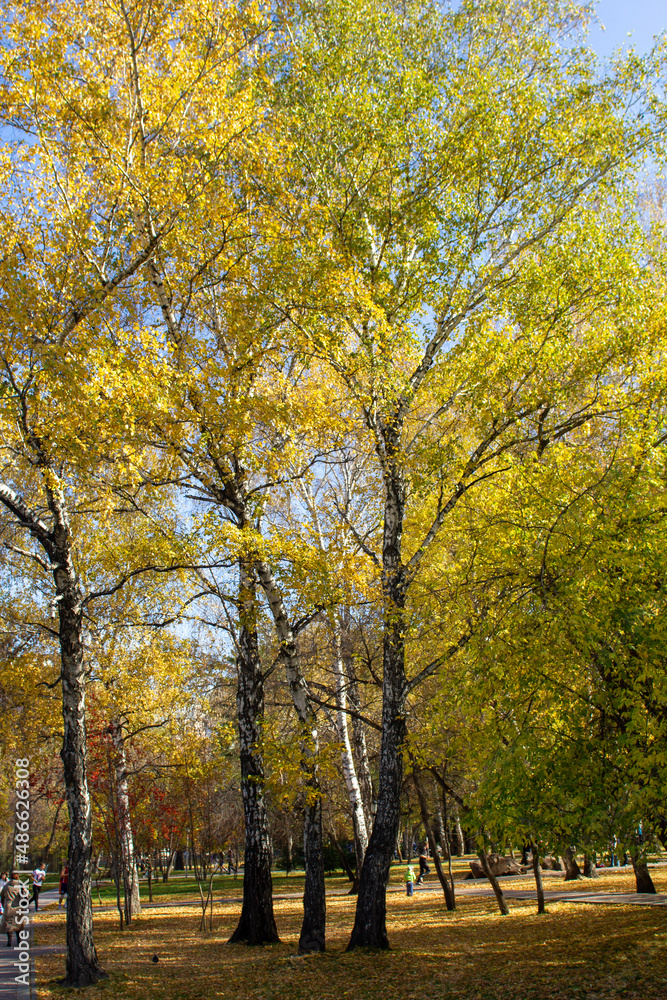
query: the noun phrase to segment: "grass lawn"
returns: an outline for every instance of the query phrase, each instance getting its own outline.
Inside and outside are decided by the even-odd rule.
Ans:
[[[187,879],[179,872],[172,875],[168,883],[153,878],[152,893],[154,901],[168,901],[180,898],[195,899],[199,898],[198,885],[191,873]],[[236,875],[220,875],[214,877],[213,884],[216,896],[238,898],[243,892],[243,869]],[[293,872],[287,877],[283,871],[273,872],[273,885],[275,894],[303,893],[303,869]],[[100,879],[99,895],[93,879],[93,904],[116,905],[116,889],[112,882]],[[326,877],[327,890],[337,889],[346,890],[351,883],[340,869],[336,874]],[[473,854],[462,858],[456,858],[452,864],[456,881],[470,870],[469,861]],[[140,895],[142,903],[149,901],[148,884],[146,878],[140,878]],[[394,863],[393,870],[400,882],[405,869],[405,864]],[[207,890],[208,878],[201,884],[205,895]],[[436,877],[432,869],[432,878]],[[413,861],[416,868],[419,866]]]
[[[198,909],[175,906],[146,910],[129,931],[120,932],[114,912],[95,914],[96,945],[110,979],[84,992],[92,1000],[209,1000],[333,1000],[343,996],[363,1000],[585,1000],[667,1000],[667,907],[603,906],[564,903],[550,904],[546,916],[537,916],[534,902],[510,901],[511,916],[501,918],[492,899],[460,897],[456,913],[447,914],[440,892],[422,892],[409,899],[401,892],[387,893],[387,917],[392,950],[384,953],[345,952],[354,913],[355,898],[342,895],[328,897],[328,953],[301,958],[295,955],[301,918],[300,900],[277,900],[274,907],[282,944],[256,949],[225,944],[235,926],[239,910],[227,891],[217,894],[212,934],[200,934]],[[64,972],[63,954],[36,957],[37,997],[53,999],[66,993],[54,981]],[[36,927],[35,946],[64,944],[64,913],[45,911]],[[633,891],[634,881],[630,875],[610,872],[593,882],[568,883],[566,889]],[[302,878],[275,878],[275,892],[282,892],[284,880],[293,892],[302,888]],[[667,871],[653,873],[658,892],[667,892]],[[530,880],[505,881],[506,887],[529,887]],[[563,890],[562,882],[550,878],[547,888]],[[160,957],[157,966],[150,962],[154,953]],[[332,889],[338,880],[327,880]]]

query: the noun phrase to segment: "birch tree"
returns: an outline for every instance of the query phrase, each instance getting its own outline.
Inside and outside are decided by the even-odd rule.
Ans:
[[[192,210],[211,179],[210,162],[239,130],[241,102],[227,104],[214,133],[200,134],[200,108],[212,111],[245,41],[235,12],[201,12],[184,6],[175,11],[120,3],[100,8],[4,3],[5,44],[2,55],[4,124],[13,129],[2,145],[2,364],[4,384],[5,471],[0,501],[18,531],[15,546],[53,578],[53,606],[60,646],[64,728],[63,757],[70,821],[67,986],[86,986],[103,976],[93,943],[90,891],[91,812],[86,775],[84,608],[94,589],[84,594],[76,537],[76,463],[91,466],[112,457],[125,472],[129,461],[123,430],[128,430],[128,415],[114,423],[110,437],[66,420],[79,391],[83,397],[102,358],[94,350],[95,336],[105,322],[110,329],[132,321],[129,285],[149,263],[177,220]],[[135,156],[150,95],[153,160]],[[143,94],[136,90],[138,68],[143,68]]]
[[[622,191],[632,171],[628,164],[662,136],[662,113],[653,96],[659,57],[631,61],[599,79],[592,55],[573,40],[584,16],[576,4],[468,3],[451,10],[435,5],[335,5],[307,11],[296,31],[293,61],[285,65],[278,99],[296,149],[298,184],[321,209],[319,236],[303,231],[300,264],[309,263],[308,282],[298,292],[311,311],[299,314],[292,304],[299,295],[281,299],[284,316],[300,331],[305,349],[327,360],[371,441],[382,482],[382,524],[373,539],[358,536],[381,581],[384,601],[383,726],[377,812],[362,874],[351,946],[387,947],[384,889],[397,834],[407,698],[424,679],[448,662],[468,641],[465,629],[432,661],[413,670],[405,649],[410,632],[408,599],[439,535],[464,495],[474,496],[520,452],[536,455],[617,404],[605,389],[606,373],[632,359],[617,333],[639,275],[637,234],[619,239]]]

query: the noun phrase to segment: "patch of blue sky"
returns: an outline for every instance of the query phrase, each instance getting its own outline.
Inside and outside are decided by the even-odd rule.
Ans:
[[[595,6],[595,18],[590,26],[587,42],[600,58],[607,59],[620,49],[628,51],[633,48],[640,54],[647,52],[652,48],[656,37],[667,31],[667,5],[664,0],[600,0]]]

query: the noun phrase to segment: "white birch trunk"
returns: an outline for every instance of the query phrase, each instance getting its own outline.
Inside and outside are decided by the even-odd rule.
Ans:
[[[114,750],[114,770],[116,786],[116,799],[118,806],[118,823],[121,854],[122,873],[125,896],[126,921],[129,925],[133,917],[141,913],[138,872],[134,850],[133,835],[131,821],[127,776],[127,765],[124,740],[119,720],[113,720],[109,726]]]
[[[457,840],[457,853],[459,857],[463,856],[465,853],[465,841],[461,825],[459,812],[456,804],[454,804],[452,811],[452,816],[454,821]]]
[[[256,560],[255,568],[269,605],[280,644],[280,648],[293,703],[304,732],[301,748],[301,765],[305,779],[306,802],[304,810],[304,847],[306,871],[303,902],[304,914],[299,943],[299,952],[325,951],[326,911],[322,838],[322,803],[317,770],[318,736],[315,711],[311,701],[305,679],[301,673],[294,634],[279,590],[270,567],[262,560]]]
[[[341,645],[338,630],[334,623],[333,630],[333,665],[336,687],[336,726],[337,734],[342,746],[341,757],[343,772],[351,808],[355,837],[355,849],[357,853],[357,872],[360,873],[368,843],[368,833],[361,791],[356,771],[348,727],[346,678],[341,655]]]

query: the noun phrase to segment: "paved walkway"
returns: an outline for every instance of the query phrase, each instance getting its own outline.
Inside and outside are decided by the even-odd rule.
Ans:
[[[30,985],[16,982],[16,976],[20,974],[14,963],[18,961],[14,934],[12,938],[12,947],[8,948],[4,939],[0,940],[0,999],[5,1000],[30,1000],[34,995],[35,982],[33,956],[40,953],[41,949],[32,949],[33,933],[34,907],[31,903],[30,910],[31,923],[30,928]],[[40,902],[44,901],[57,900],[58,896],[57,890],[41,892]]]
[[[597,904],[638,905],[652,905],[663,906],[667,905],[667,894],[626,893],[614,892],[591,893],[580,891],[561,891],[549,889],[545,889],[544,894],[546,902],[564,902]],[[468,881],[463,884],[455,883],[455,892],[457,896],[494,896],[493,890],[490,886],[482,884],[474,884]],[[506,899],[536,899],[536,890],[513,889],[505,884],[501,886]],[[416,891],[442,891],[439,882],[431,883],[416,887]]]

